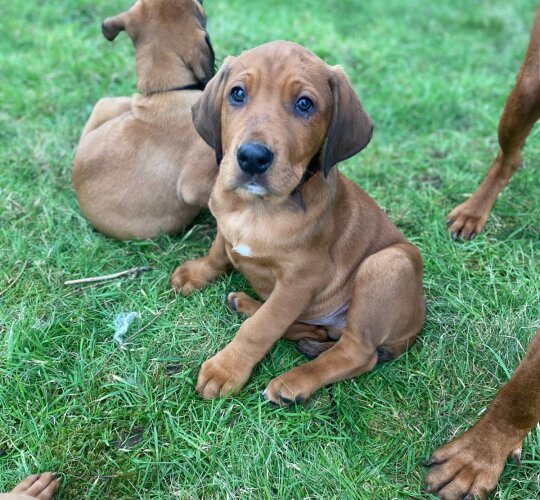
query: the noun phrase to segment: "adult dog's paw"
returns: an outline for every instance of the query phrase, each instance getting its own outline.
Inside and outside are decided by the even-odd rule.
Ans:
[[[199,373],[196,389],[200,396],[205,399],[210,399],[238,393],[248,380],[252,370],[251,364],[246,362],[246,360],[237,356],[226,348],[210,359],[204,362]]]
[[[484,431],[481,424],[479,427],[474,427],[459,437],[437,449],[432,455],[425,466],[432,467],[426,478],[427,485],[426,492],[434,494],[445,500],[464,499],[472,500],[474,498],[482,499],[487,497],[495,488],[510,453],[518,461],[521,451],[520,445],[507,445],[504,436],[496,436]],[[515,449],[508,452],[508,446]]]
[[[448,222],[449,230],[453,238],[472,239],[483,230],[490,213],[491,207],[486,207],[472,198],[452,210],[448,216]]]
[[[216,279],[220,273],[218,272],[208,263],[206,258],[185,262],[183,265],[176,268],[171,277],[171,286],[175,291],[180,293],[183,295],[188,295],[191,291],[202,289]]]

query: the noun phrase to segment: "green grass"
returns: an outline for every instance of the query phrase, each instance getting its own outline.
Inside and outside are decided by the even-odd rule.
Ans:
[[[168,277],[178,263],[206,252],[216,228],[210,215],[202,215],[188,233],[151,242],[115,242],[95,233],[80,214],[71,181],[72,160],[78,137],[95,101],[105,95],[130,95],[135,85],[133,50],[125,34],[111,45],[100,36],[99,21],[128,7],[129,0],[13,1],[3,4],[0,31],[0,321],[0,491],[8,489],[30,472],[56,470],[64,476],[63,498],[418,498],[422,496],[424,470],[419,466],[433,448],[471,426],[518,363],[539,323],[540,237],[539,130],[529,138],[523,167],[498,201],[485,233],[470,243],[451,242],[444,225],[446,214],[476,188],[496,151],[497,122],[525,51],[536,2],[532,0],[427,1],[415,0],[295,0],[206,0],[210,30],[218,59],[272,39],[285,38],[301,42],[332,64],[343,64],[377,127],[373,142],[364,152],[347,162],[341,169],[366,189],[424,254],[428,315],[421,339],[402,358],[361,377],[320,391],[303,406],[278,410],[261,401],[260,393],[272,378],[304,360],[293,344],[282,340],[261,364],[239,396],[205,403],[193,391],[199,365],[230,341],[241,321],[223,305],[229,289],[249,289],[241,276],[233,274],[191,298],[175,297],[169,290]],[[503,498],[537,498],[540,434],[536,429],[525,441],[523,466],[507,465],[496,496]],[[157,269],[134,278],[79,290],[62,286],[65,279],[105,274],[143,264]],[[141,312],[131,332],[152,323],[134,338],[129,350],[119,350],[112,341],[114,316],[121,311]]]

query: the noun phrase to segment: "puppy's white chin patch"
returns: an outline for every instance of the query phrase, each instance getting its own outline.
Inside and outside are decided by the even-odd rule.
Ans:
[[[252,255],[252,251],[250,247],[248,245],[240,244],[235,246],[232,250],[236,253],[240,255],[245,257],[249,257]]]
[[[242,186],[247,192],[248,192],[257,196],[263,196],[267,194],[268,192],[266,189],[259,185],[253,183],[249,183]]]

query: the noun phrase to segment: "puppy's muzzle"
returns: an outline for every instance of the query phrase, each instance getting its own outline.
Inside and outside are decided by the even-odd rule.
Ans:
[[[267,171],[274,159],[274,155],[271,149],[266,145],[259,143],[244,143],[237,149],[237,161],[241,170],[247,174],[252,175],[261,174]]]

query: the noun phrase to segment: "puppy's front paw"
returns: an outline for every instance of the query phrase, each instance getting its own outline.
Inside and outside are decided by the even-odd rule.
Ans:
[[[183,265],[176,268],[171,277],[171,286],[175,291],[180,293],[183,295],[188,295],[191,291],[202,289],[216,279],[220,273],[210,266],[206,259],[202,258],[184,263]]]
[[[205,399],[211,399],[219,396],[223,397],[229,394],[234,394],[238,393],[248,380],[252,370],[252,366],[244,359],[224,349],[210,359],[204,362],[199,373],[196,389],[200,396]]]
[[[285,406],[297,403],[302,403],[315,392],[316,388],[310,379],[309,375],[304,373],[303,367],[297,367],[274,379],[270,383],[263,393],[263,398],[279,406]]]

